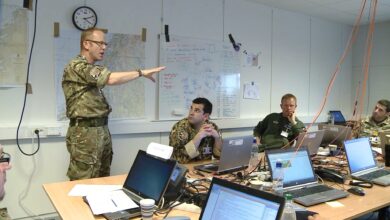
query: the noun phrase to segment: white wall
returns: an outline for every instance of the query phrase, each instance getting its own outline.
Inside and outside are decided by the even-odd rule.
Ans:
[[[349,27],[294,13],[261,5],[252,1],[218,0],[135,0],[131,1],[123,0],[110,1],[102,0],[87,1],[75,0],[39,0],[37,30],[30,75],[30,81],[33,86],[33,94],[28,96],[23,124],[22,136],[27,138],[21,141],[21,146],[26,152],[32,153],[30,129],[39,126],[58,126],[65,130],[66,124],[56,122],[54,79],[54,57],[53,22],[59,22],[61,30],[73,28],[71,17],[73,10],[84,3],[95,9],[99,17],[98,26],[106,28],[111,32],[139,34],[142,27],[147,28],[146,63],[148,67],[158,65],[158,43],[157,34],[161,33],[165,24],[169,25],[170,34],[215,40],[228,41],[228,33],[232,34],[237,42],[242,43],[242,48],[250,52],[260,52],[259,60],[262,68],[242,67],[241,84],[253,81],[260,85],[261,100],[241,100],[241,119],[216,121],[223,129],[223,136],[230,136],[251,134],[253,128],[262,117],[273,111],[279,111],[280,96],[288,91],[298,96],[298,116],[306,122],[310,122],[318,107],[334,67],[344,48],[350,29]],[[43,183],[64,181],[69,158],[63,137],[42,138],[40,151],[33,157],[22,156],[15,143],[16,128],[21,110],[24,90],[19,88],[0,90],[0,103],[7,103],[0,108],[0,143],[4,145],[6,151],[12,154],[13,169],[8,173],[8,181],[6,187],[7,195],[0,205],[8,207],[10,214],[14,219],[36,214],[50,213],[55,211],[42,188]],[[135,121],[120,121],[110,122],[110,128],[113,134],[114,158],[112,168],[112,175],[127,173],[138,149],[143,149],[152,141],[167,144],[169,131],[174,121],[155,122],[157,105],[157,85],[147,81],[146,99],[147,119]],[[351,110],[351,99],[353,92],[351,81],[351,62],[348,58],[330,96],[326,109],[340,109],[348,115]],[[36,167],[27,196],[22,202],[32,213],[24,212],[18,202],[21,191],[27,187],[35,159]],[[30,16],[30,34],[32,31],[32,16]],[[326,112],[321,119],[325,120]]]
[[[390,88],[389,84],[390,80],[390,66],[389,62],[390,58],[390,22],[384,22],[382,23],[375,24],[375,28],[371,59],[370,63],[368,79],[364,101],[363,115],[371,114],[372,111],[377,101],[381,99],[385,99],[390,100]],[[363,88],[363,73],[362,69],[364,57],[366,53],[366,42],[368,26],[366,26],[361,28],[355,47],[353,49],[353,60],[352,58],[354,80],[353,81],[353,88],[358,87],[360,82],[360,87]],[[353,91],[354,97],[356,91]]]

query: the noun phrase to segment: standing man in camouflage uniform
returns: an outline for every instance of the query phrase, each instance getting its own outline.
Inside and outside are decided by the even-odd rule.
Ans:
[[[378,133],[382,131],[389,131],[390,129],[390,101],[385,99],[382,99],[377,102],[372,113],[372,115],[362,120],[357,127],[354,128],[354,136],[361,137],[370,137],[371,142],[373,145],[377,145],[378,141],[375,141],[378,136]]]
[[[305,127],[303,123],[296,116],[297,98],[292,94],[286,94],[281,98],[281,102],[280,106],[283,112],[279,113],[272,113],[268,115],[261,121],[258,124],[254,129],[254,135],[259,146],[259,150],[263,151],[266,149],[276,148],[280,148],[287,145],[299,135],[299,133],[304,131]]]
[[[174,148],[172,157],[180,163],[187,163],[191,161],[211,159],[212,155],[219,158],[222,144],[222,137],[217,125],[209,120],[212,110],[212,105],[210,101],[205,98],[197,98],[193,100],[188,117],[181,120],[174,125],[170,133],[169,140],[169,145]]]
[[[1,155],[0,162],[0,201],[3,200],[3,199],[5,195],[5,191],[4,187],[6,180],[6,171],[10,169],[11,167],[10,163],[3,159],[7,158],[11,158],[9,156],[9,154],[3,152],[3,149],[0,143],[0,157]],[[0,220],[9,220],[11,219],[9,215],[8,214],[7,208],[0,208]]]
[[[80,42],[81,54],[71,60],[64,70],[62,85],[66,101],[66,114],[70,121],[66,139],[67,148],[70,155],[70,163],[67,174],[70,180],[85,179],[106,176],[110,176],[110,167],[113,155],[112,148],[111,136],[107,126],[108,118],[111,108],[105,98],[102,90],[105,85],[115,85],[122,84],[143,77],[147,78],[155,82],[153,75],[166,67],[159,67],[150,69],[121,72],[111,72],[106,67],[95,65],[94,63],[103,59],[104,53],[108,45],[105,41],[105,35],[102,29],[92,28],[82,32]]]

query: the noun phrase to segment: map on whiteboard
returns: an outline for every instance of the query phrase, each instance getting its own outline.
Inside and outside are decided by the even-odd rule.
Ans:
[[[106,66],[112,71],[122,71],[131,70],[144,67],[145,59],[145,47],[139,35],[108,33],[105,40],[108,44],[103,61],[96,64]],[[145,117],[145,100],[144,79],[139,79],[117,86],[106,86],[103,91],[106,98],[113,110],[109,116],[113,119],[136,119]],[[62,89],[61,82],[64,68],[70,60],[79,54],[80,50],[80,31],[65,31],[61,30],[60,36],[55,39],[55,71],[57,106],[57,120],[62,121],[67,120],[65,113],[66,109],[65,104],[65,100]]]
[[[27,10],[17,6],[8,5],[0,3],[0,67],[0,86],[6,86],[23,85],[26,80],[26,76],[27,66],[26,62],[28,38],[28,21]]]
[[[170,42],[161,41],[160,58],[161,65],[166,65],[168,68],[159,74],[159,120],[181,118],[186,115],[193,99],[197,97],[204,97],[210,100],[213,105],[212,118],[234,118],[239,117],[240,85],[240,59],[237,52],[235,52],[230,44],[212,41],[187,38],[172,36]]]

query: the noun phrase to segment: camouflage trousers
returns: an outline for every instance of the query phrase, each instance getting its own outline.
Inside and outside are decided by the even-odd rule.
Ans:
[[[67,173],[70,180],[84,179],[108,176],[110,175],[110,168],[113,156],[111,136],[107,126],[95,127],[69,126],[67,133],[66,140],[67,149],[70,154],[70,162]]]
[[[0,208],[0,220],[11,220],[10,216],[8,214],[7,208]]]

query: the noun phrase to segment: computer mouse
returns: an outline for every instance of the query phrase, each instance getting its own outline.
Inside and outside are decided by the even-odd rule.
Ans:
[[[361,196],[364,196],[365,194],[364,190],[360,187],[354,186],[350,188],[347,190],[347,191],[353,194]]]

